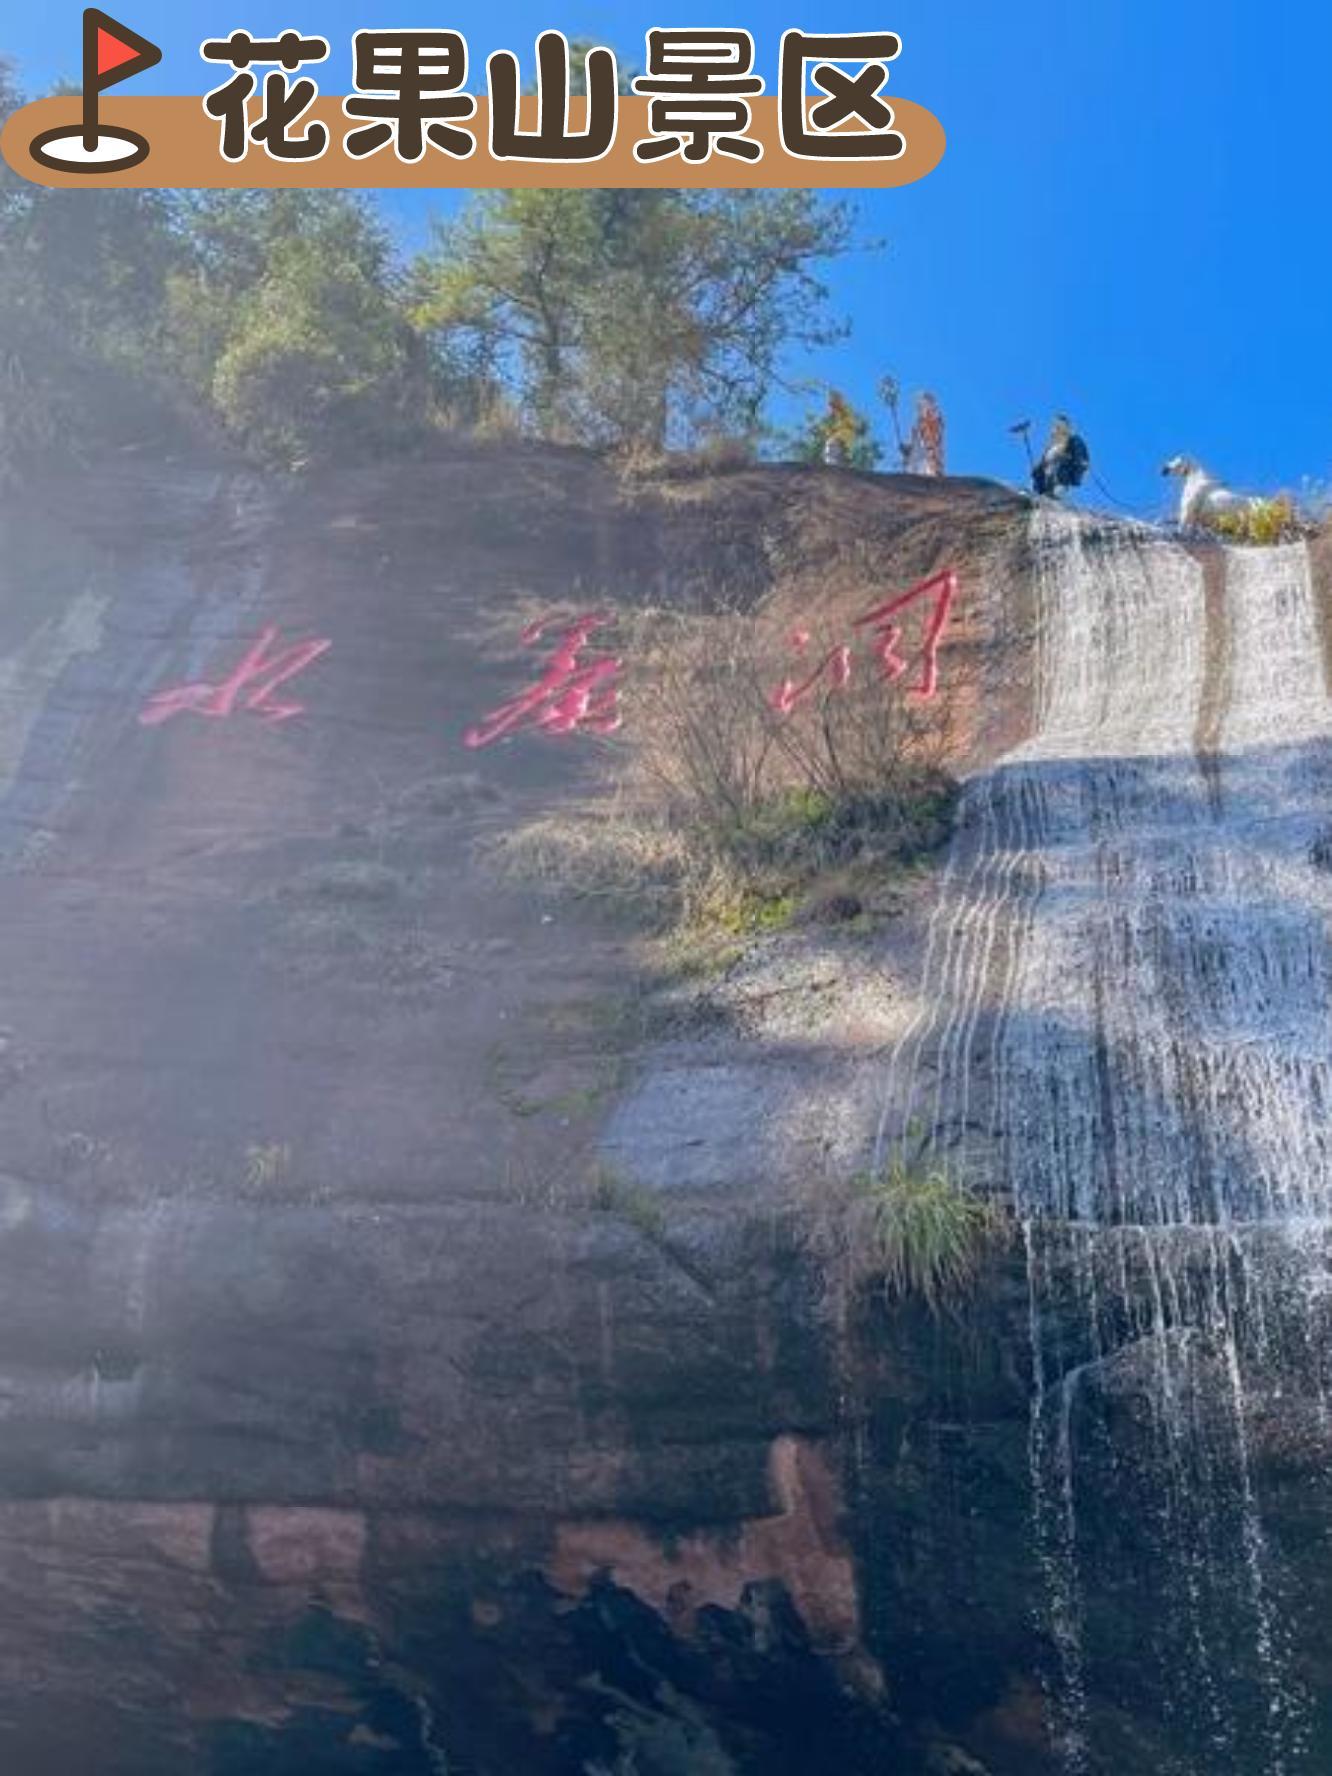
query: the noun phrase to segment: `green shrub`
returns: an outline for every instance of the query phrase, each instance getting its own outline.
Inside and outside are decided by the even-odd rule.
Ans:
[[[809,894],[852,876],[882,891],[893,877],[903,877],[945,842],[952,830],[958,788],[948,773],[948,728],[938,709],[889,695],[870,672],[782,714],[773,691],[790,667],[789,650],[769,625],[738,609],[710,615],[656,610],[624,621],[622,648],[636,659],[631,726],[609,754],[620,761],[619,796],[607,809],[583,809],[530,823],[490,844],[501,872],[552,892],[599,898],[656,928],[753,936],[781,929],[797,918]],[[828,652],[821,640],[809,652],[816,661]]]
[[[649,1189],[624,1178],[611,1168],[603,1164],[595,1169],[591,1183],[589,1206],[593,1211],[617,1216],[631,1224],[648,1239],[659,1239],[665,1230],[666,1218],[662,1204]]]
[[[215,362],[210,392],[216,409],[231,432],[259,457],[283,465],[314,457],[372,455],[411,436],[424,418],[419,406],[424,391],[412,337],[379,278],[353,257],[334,258],[317,243],[295,238],[274,248],[265,274]]]
[[[756,872],[768,867],[797,883],[835,867],[863,858],[882,863],[904,861],[937,847],[951,830],[957,787],[939,772],[923,769],[913,775],[902,774],[891,790],[883,793],[846,791],[838,795],[810,785],[788,788],[751,810],[743,820],[715,830],[714,843],[745,869]]]
[[[856,1179],[857,1192],[866,1212],[870,1260],[890,1297],[918,1297],[934,1312],[957,1305],[975,1279],[985,1257],[1002,1235],[1003,1219],[993,1204],[952,1179],[943,1168],[912,1170],[899,1160],[885,1171]]]

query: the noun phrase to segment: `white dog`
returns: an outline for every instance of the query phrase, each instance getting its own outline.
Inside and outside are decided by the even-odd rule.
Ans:
[[[1226,488],[1195,461],[1185,456],[1177,456],[1164,466],[1162,474],[1179,478],[1183,481],[1179,510],[1179,523],[1183,528],[1208,527],[1210,519],[1222,514],[1243,511],[1251,508],[1255,502]]]

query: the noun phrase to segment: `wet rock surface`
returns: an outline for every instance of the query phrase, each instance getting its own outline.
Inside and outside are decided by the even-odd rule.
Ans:
[[[605,760],[595,744],[532,737],[469,753],[462,730],[533,681],[522,627],[547,611],[743,597],[782,624],[823,598],[835,617],[963,551],[976,569],[957,619],[953,760],[982,765],[1026,743],[1040,722],[1027,512],[1001,489],[773,469],[632,488],[578,453],[504,445],[401,468],[259,487],[229,468],[123,468],[5,511],[0,734],[0,1756],[16,1771],[99,1776],[515,1776],[1053,1776],[1075,1606],[1089,1776],[1120,1768],[1196,1776],[1206,1695],[1172,1718],[1159,1673],[1190,1656],[1188,1610],[1143,1631],[1152,1574],[1195,1574],[1198,1612],[1231,1620],[1228,1768],[1257,1776],[1253,1647],[1270,1630],[1302,1696],[1328,1697],[1323,1329],[1328,1269],[1318,1235],[1253,1252],[1212,1226],[1196,1244],[1018,1237],[957,1315],[886,1301],[838,1248],[840,1192],[891,1123],[886,1064],[921,1018],[938,874],[752,944],[705,980],[658,990],[623,929],[496,884],[476,850],[511,825],[597,792]],[[139,724],[154,693],[225,676],[265,629],[333,646],[281,689],[303,712],[276,725],[249,712]],[[978,1009],[971,1104],[941,1121],[960,1155],[996,1101],[1000,1047]],[[1048,763],[1050,808],[1114,814],[1113,778]],[[1332,1753],[1320,1704],[1302,1715],[1287,1776],[1318,1770]],[[1221,734],[1224,648],[1200,654],[1202,737]],[[1030,1094],[1085,1052],[1070,1021]],[[1265,1541],[1221,1562],[1217,1543],[1256,1519]],[[1244,793],[1257,801],[1285,766],[1259,758]],[[1166,846],[1158,887],[1178,892],[1184,862]],[[925,1096],[948,1075],[915,1043]],[[1168,772],[1130,786],[1165,809]],[[1307,918],[1282,926],[1302,955],[1313,945]],[[958,855],[980,842],[963,803]],[[1030,1139],[1015,1116],[987,1138]]]

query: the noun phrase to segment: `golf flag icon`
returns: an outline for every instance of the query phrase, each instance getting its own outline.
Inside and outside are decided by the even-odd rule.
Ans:
[[[145,160],[150,149],[146,139],[135,132],[101,123],[99,109],[100,95],[105,89],[156,65],[162,58],[160,47],[95,7],[84,11],[83,54],[83,124],[62,127],[40,134],[30,146],[34,160],[60,171],[91,174],[124,170]]]

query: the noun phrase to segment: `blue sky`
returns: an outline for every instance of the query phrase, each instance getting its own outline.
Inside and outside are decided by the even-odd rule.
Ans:
[[[251,0],[122,0],[108,8],[162,45],[167,55],[140,90],[201,91],[210,83],[197,45],[240,26],[267,35],[289,26],[329,36],[335,48],[322,90],[348,90],[350,36],[357,27],[451,25],[467,35],[475,69],[494,47],[512,47],[526,60],[539,28],[597,37],[639,62],[649,25],[748,25],[771,82],[782,29],[897,30],[905,44],[890,85],[941,116],[950,138],[944,165],[923,184],[861,200],[864,232],[888,246],[835,268],[831,283],[854,328],[851,340],[808,367],[874,409],[874,383],[889,371],[908,389],[935,388],[948,414],[953,470],[1013,476],[1021,463],[1007,425],[1066,408],[1087,433],[1103,484],[1121,501],[1150,514],[1162,505],[1161,461],[1180,449],[1196,454],[1231,482],[1258,487],[1332,479],[1332,360],[1329,333],[1332,11],[1326,0],[1013,0],[882,0],[827,9],[690,3],[678,11],[570,0],[554,5],[298,0],[274,8]],[[18,8],[0,28],[0,47],[16,56],[30,91],[78,69],[79,7]],[[388,199],[405,243],[421,238],[428,201],[398,193]]]

